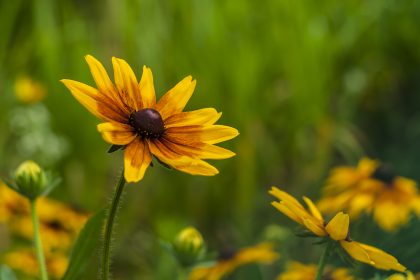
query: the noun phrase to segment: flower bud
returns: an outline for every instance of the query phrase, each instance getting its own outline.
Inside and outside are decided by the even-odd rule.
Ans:
[[[53,178],[50,174],[45,172],[38,164],[32,161],[28,160],[19,165],[12,177],[12,181],[7,182],[7,185],[19,193],[27,198],[32,201],[41,195],[45,195],[51,191],[60,181],[58,178]]]
[[[189,266],[197,262],[204,255],[205,249],[205,245],[204,241],[200,232],[193,227],[187,227],[180,232],[176,237],[174,243],[173,241],[173,246],[174,252],[177,258],[181,265],[185,266]]]

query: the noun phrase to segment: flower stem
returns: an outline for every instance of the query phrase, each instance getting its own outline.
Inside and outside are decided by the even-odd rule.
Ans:
[[[332,245],[332,242],[328,242],[322,255],[321,256],[321,257],[318,264],[317,271],[316,275],[315,280],[321,280],[323,275],[323,273],[326,263],[330,249]]]
[[[124,188],[126,182],[124,176],[124,170],[123,170],[114,192],[110,207],[108,213],[105,227],[105,231],[103,247],[102,256],[102,263],[101,268],[102,270],[101,279],[105,280],[109,280],[110,268],[110,263],[111,247],[113,228],[114,223],[120,201]]]
[[[43,280],[48,280],[48,276],[46,266],[40,234],[39,226],[39,222],[36,210],[36,200],[32,200],[34,201],[31,201],[31,213],[33,225],[34,236],[35,248],[39,267],[40,273],[40,279]]]

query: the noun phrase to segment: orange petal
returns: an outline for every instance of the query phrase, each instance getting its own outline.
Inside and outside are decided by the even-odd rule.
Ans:
[[[187,112],[183,112],[172,115],[165,120],[165,127],[167,128],[174,127],[178,127],[198,125],[212,125],[220,118],[222,113],[218,113],[214,108],[206,108]]]
[[[142,102],[142,108],[152,108],[155,106],[156,102],[155,89],[154,90],[153,76],[150,68],[143,66],[143,73],[140,82],[139,86],[140,94]]]
[[[156,108],[160,113],[164,121],[165,120],[172,115],[178,113],[182,112],[186,105],[192,95],[196,85],[196,81],[192,80],[192,76],[187,76],[164,95],[159,101],[156,105]]]
[[[111,122],[105,122],[107,123],[102,123],[97,126],[98,131],[100,132],[102,136],[105,141],[111,144],[118,145],[126,145],[132,142],[137,136],[132,130],[132,127],[129,125],[119,123]]]
[[[121,96],[124,100],[124,103],[133,109],[137,111],[141,106],[141,99],[137,80],[135,75],[133,71],[126,61],[118,58],[113,57],[112,62],[114,70],[114,79],[118,90]]]
[[[124,177],[127,182],[137,182],[141,180],[144,176],[146,169],[150,165],[152,158],[150,151],[149,151],[147,143],[137,138],[137,139],[129,144],[126,148],[124,152]]]
[[[105,69],[101,63],[91,55],[86,55],[85,59],[89,66],[92,75],[98,88],[98,90],[104,94],[107,94],[112,96],[112,94],[115,90],[114,86],[107,73]]]
[[[332,239],[337,240],[345,240],[348,233],[349,227],[349,215],[342,212],[340,212],[334,216],[332,220],[328,222],[327,226],[325,228],[328,233]]]

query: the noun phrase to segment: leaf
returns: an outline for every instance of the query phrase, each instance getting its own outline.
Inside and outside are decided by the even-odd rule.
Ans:
[[[101,210],[89,219],[81,231],[75,244],[73,247],[68,268],[62,280],[71,280],[80,279],[80,275],[84,270],[88,262],[91,257],[95,252],[95,248],[99,239],[103,227],[103,223],[105,216],[105,210]]]
[[[1,265],[0,268],[0,280],[17,280],[17,279],[15,275],[11,269],[7,266],[5,265]]]
[[[119,150],[123,148],[125,146],[119,145],[112,145],[109,149],[107,153],[112,153]]]

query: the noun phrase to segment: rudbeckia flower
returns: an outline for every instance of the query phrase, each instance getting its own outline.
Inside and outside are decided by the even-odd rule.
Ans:
[[[396,258],[385,252],[377,248],[351,240],[349,232],[349,215],[342,212],[337,213],[329,222],[325,221],[321,213],[310,199],[306,197],[303,198],[308,207],[309,211],[305,209],[303,205],[296,199],[287,193],[273,186],[269,193],[280,200],[272,202],[273,206],[291,219],[305,227],[316,236],[324,238],[328,238],[337,242],[353,259],[373,266],[379,269],[388,270],[394,270],[403,272],[407,269],[400,264]]]
[[[66,79],[62,81],[76,99],[94,115],[103,121],[97,128],[105,141],[111,144],[124,147],[124,174],[127,182],[136,182],[142,179],[147,168],[151,164],[152,156],[173,168],[190,174],[210,176],[218,173],[217,169],[202,159],[223,159],[235,156],[233,152],[214,145],[233,138],[238,135],[238,131],[231,127],[215,124],[222,114],[211,108],[207,108],[187,112],[183,112],[186,105],[192,95],[197,82],[189,76],[183,79],[156,102],[155,92],[152,73],[149,67],[144,66],[142,76],[139,83],[130,66],[124,60],[112,57],[115,86],[111,81],[103,65],[89,54],[86,58],[97,87],[94,88],[82,83]]]
[[[266,243],[262,243],[252,247],[247,247],[240,250],[232,254],[227,257],[224,257],[219,260],[213,265],[205,267],[197,267],[193,269],[189,276],[188,280],[218,280],[237,269],[238,267],[253,263],[257,263],[270,264],[278,258],[278,255],[275,251],[274,253],[272,244]]]
[[[325,187],[323,198],[318,202],[318,206],[321,211],[325,213],[334,213],[342,210],[346,210],[352,218],[357,218],[360,214],[365,213],[372,214],[374,219],[382,229],[389,231],[394,230],[408,222],[411,213],[413,212],[420,216],[420,196],[417,189],[416,183],[412,180],[396,175],[390,168],[376,161],[365,158],[359,162],[358,167],[340,167],[333,169]]]
[[[287,266],[287,270],[279,275],[276,280],[311,280],[315,279],[317,270],[317,265],[307,265],[297,262],[290,262]],[[344,268],[340,268],[334,269],[327,267],[321,279],[336,280],[351,280],[356,279],[350,275],[349,270]]]

